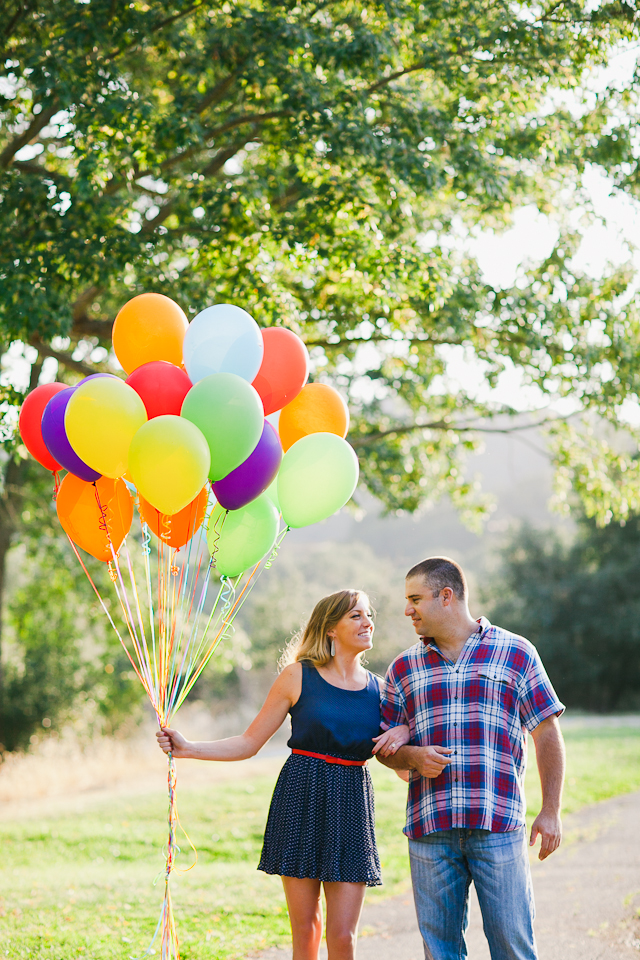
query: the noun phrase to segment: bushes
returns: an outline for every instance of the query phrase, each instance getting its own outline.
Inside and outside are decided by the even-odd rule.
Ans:
[[[129,716],[141,698],[143,691],[83,572],[65,540],[44,537],[29,547],[15,547],[8,555],[9,581],[5,618],[4,651],[0,705],[0,741],[4,750],[24,749],[40,735],[75,717],[84,726],[97,726],[110,732]],[[91,573],[99,586],[104,579],[104,595],[108,598],[110,585],[101,564],[94,560]]]
[[[501,565],[485,591],[490,620],[527,637],[536,645],[560,697],[568,706],[597,711],[640,710],[640,517],[633,517],[623,525],[613,523],[599,529],[592,520],[580,519],[574,540],[563,540],[554,530],[537,530],[525,527],[514,533],[502,552]]]

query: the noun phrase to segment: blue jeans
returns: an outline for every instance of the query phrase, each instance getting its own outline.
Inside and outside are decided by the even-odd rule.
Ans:
[[[468,956],[464,935],[468,922],[468,893],[472,880],[475,885],[492,960],[538,960],[533,929],[534,904],[525,833],[525,827],[501,834],[477,829],[454,829],[436,832],[417,840],[408,840],[414,897],[419,927],[424,943],[426,960],[463,960]]]

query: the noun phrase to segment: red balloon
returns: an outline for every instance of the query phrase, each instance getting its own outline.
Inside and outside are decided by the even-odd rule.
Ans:
[[[24,444],[35,459],[48,470],[54,472],[61,469],[60,464],[53,458],[45,444],[42,434],[41,423],[43,412],[50,399],[57,393],[67,388],[66,384],[56,382],[37,386],[25,399],[21,407],[19,418],[19,429]]]
[[[263,361],[252,385],[259,394],[263,403],[265,416],[279,410],[293,400],[303,388],[309,376],[309,357],[307,349],[302,340],[290,330],[282,327],[270,327],[262,331],[264,346]]]
[[[192,384],[187,374],[181,369],[168,361],[159,360],[146,363],[135,369],[127,378],[126,383],[134,389],[143,401],[149,420],[162,415],[174,415],[179,416],[184,398],[191,388]]]

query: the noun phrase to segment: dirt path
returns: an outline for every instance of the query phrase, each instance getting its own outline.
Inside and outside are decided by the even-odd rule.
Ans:
[[[532,860],[532,870],[537,909],[536,930],[540,960],[628,960],[640,958],[640,791],[609,800],[565,818],[565,841],[561,849],[544,863]],[[365,906],[358,949],[358,960],[423,960],[423,951],[411,898],[407,895]],[[477,901],[473,897],[467,942],[469,960],[489,960],[489,949],[484,935]],[[260,960],[289,960],[292,951],[273,949],[260,954]]]

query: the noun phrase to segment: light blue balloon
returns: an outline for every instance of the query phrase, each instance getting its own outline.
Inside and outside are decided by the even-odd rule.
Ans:
[[[184,363],[188,374],[193,384],[210,375],[220,373],[233,373],[252,384],[262,363],[264,348],[262,334],[256,322],[245,310],[230,304],[217,304],[202,310],[191,322],[184,337],[183,353]]]

